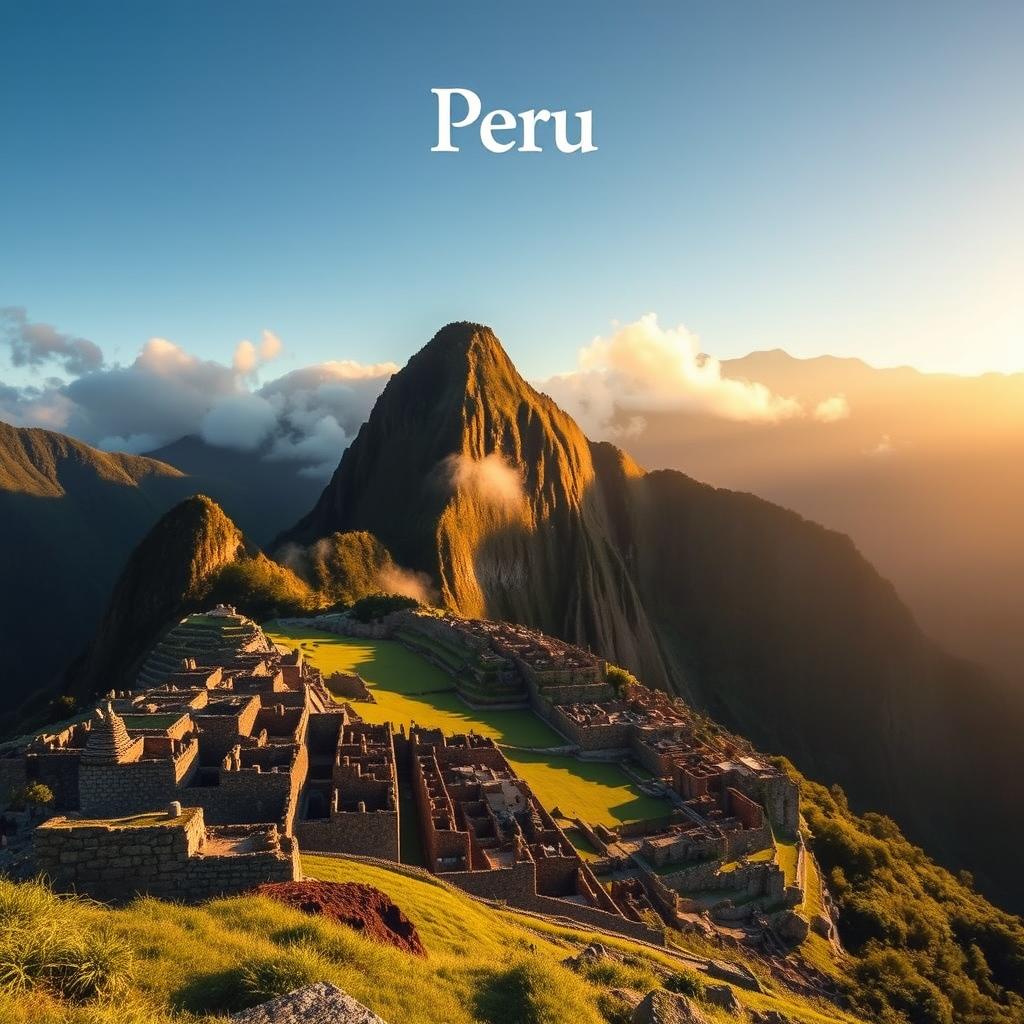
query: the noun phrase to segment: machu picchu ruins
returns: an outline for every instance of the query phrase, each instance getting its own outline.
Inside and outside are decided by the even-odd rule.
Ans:
[[[386,637],[446,672],[464,707],[516,708],[548,726],[563,741],[558,753],[586,763],[619,765],[663,812],[658,816],[615,824],[564,816],[558,807],[544,805],[495,739],[471,731],[452,733],[416,724],[364,721],[358,710],[375,702],[373,691],[356,672],[323,673],[307,660],[302,649],[273,643],[261,627],[229,607],[219,606],[174,624],[145,658],[132,689],[113,691],[88,715],[0,752],[1,788],[38,780],[53,793],[52,817],[38,825],[24,863],[66,889],[110,900],[142,893],[192,900],[250,889],[261,882],[294,880],[300,876],[299,850],[401,862],[404,848],[420,848],[426,869],[475,896],[657,942],[663,926],[791,934],[808,878],[797,790],[786,774],[744,743],[715,729],[678,699],[612,675],[603,659],[587,651],[513,624],[461,619],[429,610],[402,610],[367,625],[345,615],[319,616],[308,624],[331,635]]]

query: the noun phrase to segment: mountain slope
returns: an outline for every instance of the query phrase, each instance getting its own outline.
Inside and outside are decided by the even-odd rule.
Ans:
[[[322,489],[323,481],[302,474],[305,465],[284,461],[268,461],[265,451],[246,452],[210,444],[198,436],[187,436],[148,453],[148,457],[165,462],[193,478],[193,490],[211,496],[256,544],[265,544],[312,505]]]
[[[728,421],[692,410],[632,410],[630,416],[642,415],[644,429],[630,440],[631,449],[646,465],[679,469],[716,486],[752,491],[853,537],[859,548],[897,587],[926,632],[951,651],[995,669],[1018,688],[1024,679],[1024,546],[1020,542],[1020,523],[1024,517],[1024,374],[971,377],[923,373],[907,367],[879,369],[857,360],[824,356],[801,360],[776,349],[723,363],[723,372],[732,378],[759,382],[777,394],[797,399],[809,412],[831,397],[843,396],[833,419],[823,422],[811,415],[773,424]]]
[[[572,419],[523,381],[489,329],[470,323],[447,326],[391,380],[315,508],[278,542],[308,544],[337,531],[370,530],[403,563],[431,576],[445,604],[462,614],[518,620],[595,648],[654,684],[671,686],[762,746],[790,755],[808,774],[842,783],[856,804],[884,808],[948,863],[971,867],[984,885],[1018,907],[1024,900],[1013,863],[1012,841],[1024,839],[1022,825],[1002,808],[1021,805],[1024,791],[1010,764],[1014,730],[1024,726],[1024,716],[980,671],[946,656],[924,637],[897,595],[845,538],[751,495],[710,488],[672,470],[648,474],[610,445],[590,445]]]
[[[0,645],[11,654],[0,682],[0,700],[7,715],[24,700],[47,687],[90,638],[116,575],[125,557],[166,507],[188,494],[189,481],[174,467],[143,457],[102,452],[60,434],[38,429],[20,429],[0,422],[0,554],[4,583],[0,590]]]

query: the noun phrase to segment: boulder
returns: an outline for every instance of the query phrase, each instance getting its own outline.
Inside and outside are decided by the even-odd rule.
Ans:
[[[792,1021],[787,1016],[776,1010],[769,1010],[765,1011],[752,1011],[751,1016],[752,1024],[792,1024]]]
[[[643,993],[634,989],[626,988],[612,988],[602,995],[600,1002],[601,1011],[609,1020],[622,1021],[628,1021],[637,1007],[644,997]]]
[[[707,1002],[732,1014],[738,1014],[742,1012],[742,1007],[730,985],[705,985],[705,998]]]
[[[755,975],[745,965],[719,960],[710,960],[704,969],[709,976],[736,986],[755,992],[763,992],[763,988]]]
[[[228,1018],[235,1024],[386,1024],[382,1019],[338,987],[330,983],[320,982],[297,990],[236,1014]]]
[[[635,1009],[630,1024],[707,1024],[707,1019],[693,1001],[683,995],[662,990],[654,990],[647,994]]]
[[[597,963],[609,957],[606,947],[598,942],[593,942],[577,954],[569,957],[562,961],[563,965],[577,972],[582,967]]]
[[[794,911],[790,910],[781,915],[775,925],[778,935],[786,942],[797,944],[805,940],[810,930],[810,923],[806,918]]]

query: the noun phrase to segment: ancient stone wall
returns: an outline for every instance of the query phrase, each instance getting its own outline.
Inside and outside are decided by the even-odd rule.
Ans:
[[[773,842],[770,826],[765,822],[758,828],[728,830],[725,835],[725,847],[724,860],[733,860],[748,854],[771,847]]]
[[[400,860],[399,832],[399,811],[346,811],[332,812],[327,819],[297,821],[294,826],[295,834],[302,849],[308,851],[322,851],[378,857],[396,861]]]
[[[374,698],[366,683],[358,674],[335,672],[325,680],[325,685],[334,696],[362,702],[373,702]]]
[[[244,756],[254,759],[252,766],[204,771],[203,776],[190,785],[179,790],[172,799],[179,799],[183,806],[203,808],[208,823],[217,824],[273,822],[279,824],[286,833],[292,831],[299,801],[299,795],[308,770],[308,756],[305,746],[284,745],[280,747],[248,748]],[[270,762],[283,760],[282,751],[286,751],[290,760],[265,771],[259,762],[261,758]]]
[[[198,764],[198,741],[194,739],[182,748],[177,757],[108,764],[93,764],[82,761],[79,765],[79,807],[85,817],[121,817],[140,813],[164,806],[177,795],[178,786],[188,781]]]
[[[247,891],[262,882],[292,880],[301,876],[297,845],[288,837],[279,837],[275,830],[238,826],[207,832],[202,811],[193,808],[172,819],[149,815],[152,822],[122,826],[91,820],[80,823],[59,818],[43,824],[34,834],[34,855],[37,868],[60,891],[72,891],[110,902],[126,902],[139,893],[184,902],[196,902],[216,896]],[[217,852],[231,848],[239,852]]]
[[[758,791],[752,795],[764,804],[770,820],[784,831],[794,834],[798,831],[800,814],[799,799],[799,791],[797,785],[785,775],[780,775],[761,780]]]
[[[633,725],[616,721],[608,722],[581,722],[567,714],[562,705],[549,704],[548,717],[551,725],[581,749],[585,751],[600,750],[624,750],[629,748]]]
[[[218,765],[238,741],[238,736],[250,736],[261,707],[259,699],[254,695],[237,712],[228,714],[215,714],[212,710],[223,706],[217,703],[211,705],[211,713],[196,714],[196,723],[201,732],[202,761],[204,765]]]

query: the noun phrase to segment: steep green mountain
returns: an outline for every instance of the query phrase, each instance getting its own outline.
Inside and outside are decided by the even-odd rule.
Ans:
[[[74,673],[76,688],[85,693],[130,686],[142,659],[159,636],[186,613],[215,602],[239,603],[256,613],[297,612],[315,607],[312,592],[289,569],[271,560],[250,543],[216,503],[204,495],[192,496],[166,513],[131,554],[117,582],[90,651]]]
[[[842,783],[856,806],[884,809],[948,864],[970,868],[988,891],[1019,908],[1024,901],[1013,852],[1024,838],[1024,823],[1008,810],[1024,803],[1024,784],[1012,761],[1024,714],[981,670],[947,656],[923,635],[896,593],[845,537],[753,496],[709,487],[673,470],[647,474],[614,446],[589,443],[572,419],[522,380],[489,328],[464,323],[448,325],[390,381],[316,506],[278,545],[312,545],[338,531],[370,531],[404,565],[429,576],[443,603],[460,613],[521,621],[599,650],[649,683],[672,688],[761,746],[787,754],[809,775]]]
[[[144,457],[104,453],[60,434],[38,429],[22,429],[0,422],[0,562],[3,584],[0,588],[0,643],[7,655],[0,683],[0,734],[22,701],[41,695],[92,636],[115,578],[129,552],[166,508],[190,493],[188,479],[171,466]]]
[[[132,686],[145,655],[159,638],[185,614],[220,603],[234,605],[258,620],[307,613],[334,606],[351,604],[371,594],[408,590],[409,574],[403,572],[376,538],[365,533],[334,534],[307,549],[294,552],[291,561],[313,582],[308,583],[289,566],[269,558],[249,540],[216,502],[204,495],[195,495],[175,506],[161,518],[131,554],[114,588],[92,646],[67,675],[69,688],[82,696]]]
[[[322,491],[323,481],[303,474],[304,465],[296,462],[266,460],[266,450],[246,452],[210,444],[198,436],[190,435],[148,453],[148,457],[163,461],[193,478],[193,490],[210,495],[256,544],[265,544],[310,507]]]

